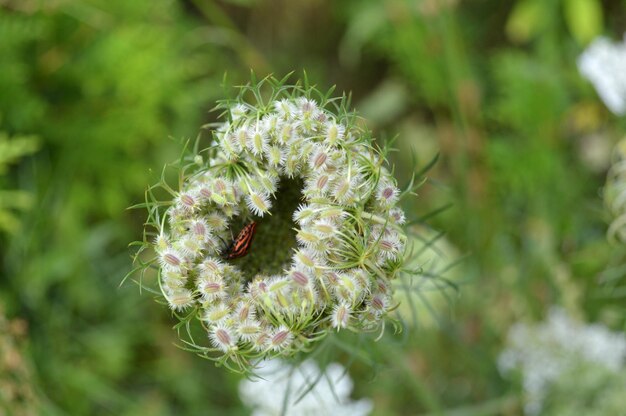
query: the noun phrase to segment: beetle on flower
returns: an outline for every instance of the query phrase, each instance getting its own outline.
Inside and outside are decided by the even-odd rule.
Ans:
[[[179,189],[174,190],[163,181],[148,191],[149,229],[145,235],[156,234],[152,243],[147,237],[144,246],[155,251],[160,290],[171,309],[184,326],[198,320],[208,334],[208,344],[186,341],[193,350],[207,357],[235,363],[241,369],[248,368],[252,358],[294,355],[330,332],[339,330],[368,331],[380,328],[387,314],[394,306],[390,281],[402,274],[407,238],[403,228],[405,216],[398,204],[402,197],[413,193],[411,188],[401,193],[386,163],[384,152],[376,147],[369,131],[358,125],[355,114],[349,111],[347,97],[331,98],[311,87],[287,86],[283,81],[267,78],[257,84],[241,87],[238,98],[218,103],[223,122],[211,126],[212,142],[206,149],[196,149],[181,159]],[[168,201],[158,201],[153,193],[157,186],[166,189],[173,197]],[[228,241],[237,229],[242,230],[226,252],[217,241]],[[266,238],[251,245],[258,224],[261,231],[258,238]]]

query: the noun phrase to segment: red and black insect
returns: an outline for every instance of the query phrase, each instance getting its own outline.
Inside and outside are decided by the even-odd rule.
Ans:
[[[254,236],[256,230],[257,222],[251,222],[244,227],[230,245],[227,249],[222,256],[225,259],[232,259],[239,258],[245,256],[248,252],[251,246],[252,240]]]

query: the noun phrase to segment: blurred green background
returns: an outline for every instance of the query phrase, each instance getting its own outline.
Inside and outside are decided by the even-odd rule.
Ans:
[[[322,89],[336,84],[339,91],[352,91],[354,106],[380,138],[398,136],[393,162],[400,185],[409,180],[415,161],[422,167],[439,152],[440,158],[414,204],[403,206],[412,219],[449,206],[420,226],[420,234],[446,233],[424,266],[455,280],[461,290],[420,297],[417,317],[401,335],[390,334],[366,347],[378,368],[358,361],[351,367],[358,397],[373,397],[376,415],[435,414],[468,415],[521,414],[521,386],[500,376],[495,363],[512,322],[542,318],[550,305],[560,304],[576,316],[624,330],[624,249],[606,243],[607,216],[600,197],[613,145],[625,134],[626,121],[611,114],[576,69],[576,58],[596,35],[619,39],[626,30],[626,2],[617,0],[344,0],[220,0],[0,0],[0,390],[4,392],[0,413],[62,415],[247,415],[237,396],[238,377],[174,346],[176,337],[168,311],[132,284],[117,286],[132,266],[127,243],[140,237],[145,212],[125,210],[142,199],[145,188],[156,180],[162,165],[178,157],[181,138],[195,138],[202,124],[215,119],[208,110],[225,94],[223,84],[235,85],[249,81],[251,68],[258,76],[307,71],[310,80]]]

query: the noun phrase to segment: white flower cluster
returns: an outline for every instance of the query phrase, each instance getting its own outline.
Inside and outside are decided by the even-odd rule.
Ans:
[[[505,374],[515,369],[521,370],[524,389],[528,397],[524,412],[529,415],[537,415],[541,411],[547,387],[566,371],[575,367],[581,361],[604,367],[616,373],[622,369],[626,355],[626,336],[621,333],[615,333],[600,324],[584,325],[574,321],[562,309],[554,308],[550,311],[548,321],[532,327],[518,322],[509,331],[506,350],[499,355],[498,366],[501,372]]]
[[[363,399],[352,403],[349,397],[353,387],[352,382],[342,366],[338,364],[330,364],[322,374],[315,362],[308,360],[297,367],[292,367],[274,359],[263,363],[256,373],[260,378],[256,380],[243,380],[239,387],[241,400],[249,407],[254,409],[253,416],[279,416],[285,414],[297,416],[366,416],[372,411],[373,405],[369,400]]]
[[[591,82],[607,107],[616,115],[622,115],[626,113],[626,35],[623,43],[614,43],[607,39],[602,37],[595,40],[581,55],[578,60],[578,66],[581,74]]]
[[[273,355],[296,351],[324,328],[371,328],[378,324],[391,305],[391,279],[402,261],[406,237],[401,228],[405,220],[403,211],[395,206],[400,194],[394,179],[383,165],[384,160],[371,146],[369,140],[311,99],[302,97],[276,100],[270,108],[258,108],[243,102],[230,108],[230,119],[215,130],[215,146],[208,165],[186,178],[173,204],[167,211],[169,227],[162,226],[155,244],[161,264],[160,285],[171,308],[177,312],[197,307],[215,348],[226,354]],[[301,190],[302,204],[292,215],[296,226],[297,247],[285,247],[277,240],[275,250],[294,250],[290,264],[285,264],[282,274],[246,276],[227,258],[222,241],[232,239],[231,221],[237,218],[250,220],[269,214],[276,197],[280,195],[278,185],[281,178],[299,179],[305,186]]]

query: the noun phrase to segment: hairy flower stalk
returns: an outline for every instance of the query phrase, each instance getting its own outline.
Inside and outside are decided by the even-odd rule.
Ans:
[[[379,329],[389,311],[395,307],[390,282],[402,271],[407,238],[402,228],[406,217],[397,204],[401,196],[410,194],[411,188],[401,194],[385,161],[385,154],[374,145],[370,133],[355,124],[356,117],[348,111],[346,98],[331,99],[312,88],[289,86],[270,78],[254,86],[242,87],[238,99],[219,103],[224,121],[212,127],[212,145],[181,159],[179,188],[175,190],[163,182],[159,186],[168,190],[173,198],[169,201],[156,201],[151,187],[147,204],[150,215],[148,223],[156,229],[156,237],[149,245],[157,253],[158,277],[161,291],[170,308],[186,327],[198,319],[208,335],[208,342],[187,342],[199,353],[248,369],[251,359],[294,355],[333,330],[371,331]],[[257,225],[251,236],[242,229],[253,221]]]

